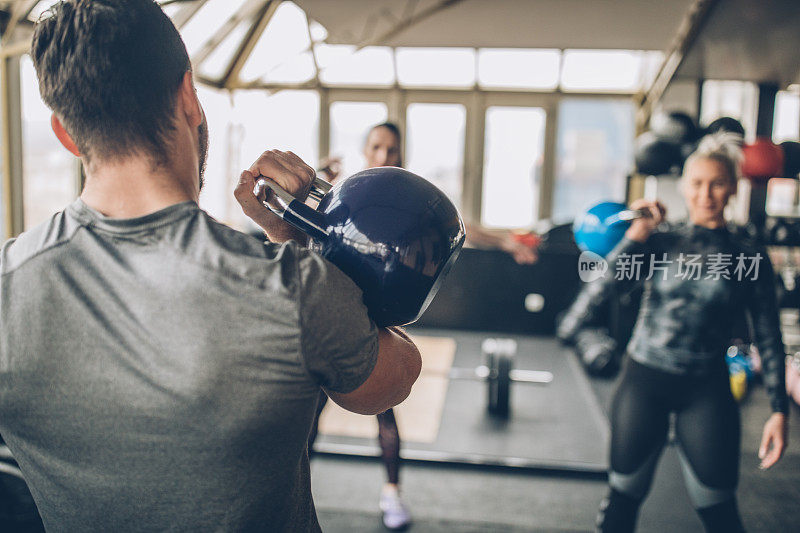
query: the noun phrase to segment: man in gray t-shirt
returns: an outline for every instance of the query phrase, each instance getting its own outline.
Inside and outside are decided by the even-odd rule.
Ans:
[[[206,146],[205,119],[194,91],[185,49],[170,21],[151,0],[67,0],[37,26],[32,51],[44,101],[54,109],[53,130],[65,146],[82,159],[88,177],[81,198],[43,224],[4,244],[0,253],[0,429],[26,477],[48,531],[315,531],[319,529],[311,496],[306,443],[320,388],[344,408],[371,415],[403,400],[420,371],[419,352],[401,331],[377,328],[367,315],[358,287],[336,267],[296,243],[267,244],[219,224],[197,206]],[[271,178],[303,200],[314,172],[292,153],[264,152],[249,171]]]

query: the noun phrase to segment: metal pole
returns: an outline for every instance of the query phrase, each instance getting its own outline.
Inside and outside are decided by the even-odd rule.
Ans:
[[[552,218],[556,180],[556,158],[558,127],[558,115],[561,99],[552,99],[545,109],[546,113],[545,133],[542,170],[538,190],[539,195],[537,218],[539,220]]]
[[[18,235],[23,229],[24,222],[23,209],[22,180],[23,176],[21,100],[20,67],[20,57],[5,57],[0,59],[0,101],[2,120],[2,126],[0,148],[2,152],[2,180],[3,224],[4,233],[3,240]]]
[[[440,0],[439,2],[423,10],[416,15],[412,15],[402,20],[392,28],[377,37],[365,40],[358,43],[356,50],[360,50],[365,47],[387,44],[389,40],[406,30],[439,12],[450,7],[454,6],[464,0]]]
[[[759,94],[758,99],[757,119],[756,128],[756,136],[772,138],[776,99],[779,88],[778,84],[774,83],[762,83],[758,85]]]
[[[695,0],[687,12],[669,49],[666,54],[658,73],[644,97],[637,116],[637,131],[642,131],[649,120],[655,104],[659,101],[700,32],[707,19],[710,12],[719,0]]]
[[[774,119],[775,103],[779,85],[771,83],[763,83],[758,86],[759,91],[758,102],[756,130],[757,137],[764,137],[771,138],[772,134]],[[766,208],[767,186],[766,182],[754,180],[751,180],[751,187],[749,201],[749,218],[758,228],[763,228],[766,220]]]

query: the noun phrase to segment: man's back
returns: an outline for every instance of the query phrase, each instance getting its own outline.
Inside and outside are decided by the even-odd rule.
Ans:
[[[48,529],[59,530],[313,530],[318,528],[310,495],[306,442],[320,384],[345,392],[355,389],[371,372],[377,349],[377,335],[360,302],[360,293],[342,273],[296,245],[266,245],[216,223],[189,201],[144,217],[126,220],[104,219],[78,201],[49,222],[3,247],[0,263],[0,430],[23,469]],[[341,338],[333,336],[330,321],[352,314]],[[326,322],[325,298],[335,298],[335,316]]]

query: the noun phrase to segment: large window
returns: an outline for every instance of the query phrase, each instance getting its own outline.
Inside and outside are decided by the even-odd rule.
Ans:
[[[468,87],[474,85],[476,76],[475,53],[473,49],[465,48],[399,48],[396,50],[397,74],[399,83],[406,86],[429,87]]]
[[[407,108],[406,159],[406,168],[430,181],[444,192],[456,206],[460,206],[461,201],[466,115],[466,110],[463,105],[454,104],[410,103]]]
[[[702,88],[701,111],[700,123],[706,125],[719,117],[728,116],[740,121],[745,129],[746,138],[749,142],[755,139],[758,101],[758,87],[752,82],[708,80],[704,82]]]
[[[768,181],[767,187],[766,210],[769,215],[778,216],[797,216],[798,194],[797,180],[786,178],[773,178]]]
[[[391,49],[387,47],[366,47],[355,52],[355,47],[350,45],[332,45],[321,43],[315,46],[315,53],[320,69],[319,75],[322,82],[331,85],[373,85],[382,86],[390,85],[395,82],[393,55]]]
[[[537,207],[541,182],[546,112],[542,108],[493,106],[487,109],[486,114],[482,206],[482,223],[489,227],[506,227],[510,228],[531,226],[539,216]]]
[[[606,99],[564,99],[559,107],[556,152],[556,171],[552,218],[555,222],[566,222],[592,204],[605,200],[624,201],[626,176],[632,169],[633,154],[632,147],[634,132],[634,107],[630,101]]]
[[[315,166],[319,158],[318,140],[319,120],[319,95],[313,91],[292,91],[286,90],[269,95],[261,91],[243,91],[235,94],[231,124],[224,126],[224,117],[218,120],[218,134],[223,126],[226,130],[225,139],[227,147],[227,190],[219,192],[227,197],[228,205],[225,221],[237,227],[244,228],[252,227],[251,222],[245,218],[232,195],[233,188],[241,170],[249,167],[265,150],[274,149],[294,152],[311,166]],[[218,113],[224,113],[224,106]]]
[[[388,115],[386,104],[379,102],[340,102],[332,102],[330,109],[330,156],[341,160],[342,169],[341,173],[343,177],[347,177],[359,171],[364,169],[366,163],[363,153],[364,144],[369,130],[375,125],[386,121]]]
[[[200,196],[200,205],[216,218],[223,221],[230,221],[232,213],[239,210],[233,198],[232,192],[241,171],[238,151],[232,150],[231,141],[233,132],[231,119],[232,103],[227,93],[202,86],[197,86],[198,96],[203,107],[209,130],[209,149],[205,177],[205,184]]]
[[[51,112],[41,100],[35,71],[30,57],[26,55],[21,58],[23,158],[23,194],[24,228],[28,229],[42,222],[56,212],[62,210],[77,197],[77,160],[60,144],[51,128]]]
[[[206,59],[199,64],[198,70],[202,75],[212,79],[218,79],[224,76],[238,49],[253,23],[252,17],[245,17],[245,19],[238,23],[220,43],[210,51]]]
[[[557,88],[559,81],[560,51],[556,50],[516,49],[479,49],[478,54],[478,82],[482,87],[493,88],[515,88],[522,89],[527,88],[544,90]]]
[[[563,63],[561,75],[561,87],[568,91],[634,91],[646,85],[654,76],[662,56],[659,52],[647,52],[628,50],[565,50],[563,57]]]
[[[772,140],[778,143],[785,141],[797,141],[800,137],[800,89],[793,91],[779,91],[776,97]]]
[[[299,83],[312,79],[316,71],[312,54],[310,50],[311,40],[305,13],[292,2],[283,2],[277,9],[246,62],[240,75],[241,81],[248,83],[259,79],[268,83]]]
[[[208,0],[191,18],[181,29],[181,35],[190,56],[194,55],[208,39],[211,32],[230,17],[243,6],[246,0]]]
[[[275,149],[293,152],[313,167],[318,160],[319,96],[315,91],[297,91],[285,90],[270,95],[260,91],[244,91],[236,94],[234,98],[234,114],[237,123],[244,127],[244,136],[241,142],[241,163],[248,167],[264,150]]]

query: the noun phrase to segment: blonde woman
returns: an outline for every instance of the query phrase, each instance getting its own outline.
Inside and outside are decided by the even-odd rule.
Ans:
[[[765,424],[759,454],[762,469],[771,467],[779,460],[786,446],[788,404],[784,384],[784,358],[772,270],[766,251],[728,229],[722,212],[736,190],[739,165],[739,146],[732,134],[717,134],[705,138],[685,163],[681,186],[690,220],[667,231],[656,231],[666,212],[660,203],[639,200],[630,207],[645,210],[651,215],[633,222],[619,246],[609,255],[609,277],[587,285],[560,324],[558,335],[568,341],[597,311],[615,283],[646,283],[637,323],[627,349],[629,355],[611,407],[610,491],[602,504],[597,524],[599,531],[633,532],[639,508],[650,488],[656,464],[667,439],[670,415],[675,415],[675,432],[688,493],[707,531],[728,533],[744,531],[736,504],[740,451],[740,421],[738,407],[731,394],[724,357],[739,309],[746,309],[751,316],[756,342],[764,363],[764,379],[773,412]]]

